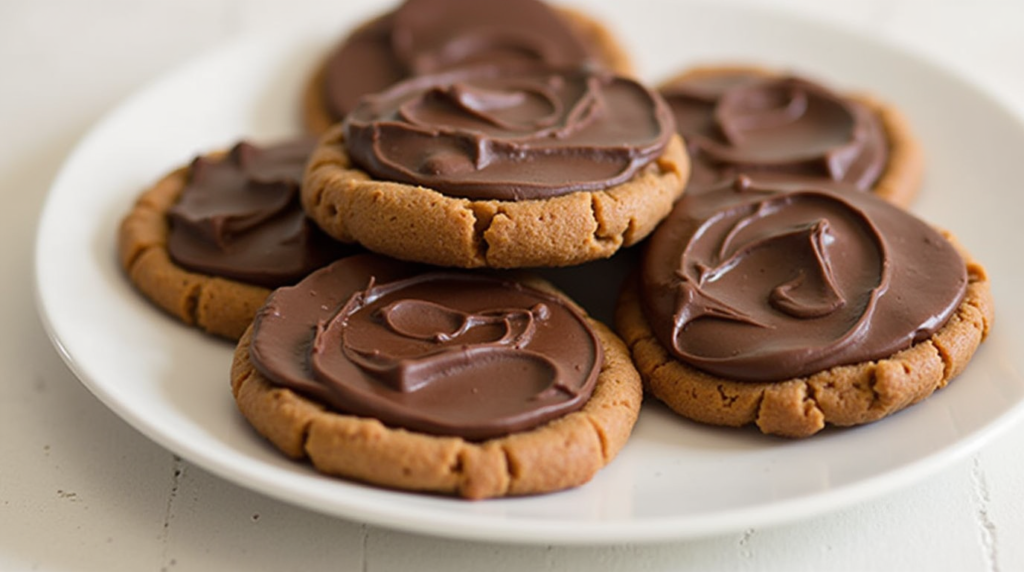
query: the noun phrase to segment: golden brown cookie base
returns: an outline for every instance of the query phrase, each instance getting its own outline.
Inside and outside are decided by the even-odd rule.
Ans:
[[[288,389],[273,385],[250,364],[251,329],[244,334],[235,352],[231,372],[232,390],[240,411],[253,427],[292,459],[308,459],[319,472],[391,488],[456,495],[470,499],[537,494],[583,485],[615,457],[627,440],[638,415],[642,397],[641,383],[624,344],[606,327],[588,318],[602,345],[605,359],[592,396],[583,408],[535,429],[481,442],[470,442],[457,437],[443,437],[387,427],[377,420],[336,413]]]
[[[947,234],[965,259],[969,281],[965,298],[947,324],[930,338],[886,359],[832,368],[810,376],[772,383],[741,382],[722,378],[706,373],[677,360],[667,352],[652,332],[640,304],[635,276],[623,291],[616,314],[617,329],[631,350],[634,361],[648,390],[680,415],[702,423],[737,427],[754,423],[763,433],[791,437],[807,437],[819,431],[826,425],[851,426],[879,420],[923,399],[945,386],[964,369],[979,345],[986,337],[993,321],[993,301],[985,269],[975,261]]]
[[[627,182],[605,190],[573,193],[542,200],[515,201],[475,200],[451,197],[424,187],[375,180],[352,165],[344,147],[341,125],[327,132],[308,164],[302,191],[303,209],[327,234],[343,242],[358,242],[368,249],[400,259],[444,266],[506,268],[569,266],[608,257],[622,247],[631,245],[646,237],[667,214],[680,194],[689,174],[689,162],[680,139],[674,135],[663,154]]]
[[[121,264],[133,284],[154,303],[186,324],[227,339],[238,340],[271,290],[227,279],[190,272],[176,265],[170,258],[167,248],[168,233],[167,212],[177,200],[186,183],[187,168],[180,168],[163,178],[141,196],[121,224],[118,235],[118,251]]]
[[[913,133],[908,121],[898,109],[881,101],[870,95],[858,94],[849,96],[866,106],[880,118],[889,146],[889,159],[885,169],[870,191],[895,205],[905,208],[910,205],[920,188],[924,171],[924,156],[922,146]],[[768,77],[779,76],[778,71],[752,66],[709,66],[707,67],[695,67],[673,77],[661,85],[660,89],[675,82],[691,78],[737,73],[745,73]]]
[[[585,43],[593,48],[600,61],[603,65],[621,75],[632,76],[634,71],[630,57],[606,27],[596,20],[578,10],[567,8],[556,8],[576,34],[580,36]],[[305,88],[302,104],[302,112],[305,126],[309,133],[320,135],[326,132],[336,121],[328,109],[325,99],[324,83],[326,72],[326,59],[316,69]],[[369,26],[374,20],[360,26]]]

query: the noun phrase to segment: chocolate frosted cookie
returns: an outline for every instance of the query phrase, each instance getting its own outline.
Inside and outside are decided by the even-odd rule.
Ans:
[[[904,211],[868,193],[836,184],[794,182],[777,176],[740,177],[703,193],[686,196],[651,238],[638,276],[624,290],[615,320],[650,391],[681,415],[704,423],[738,426],[755,423],[765,433],[794,437],[812,435],[828,424],[846,426],[875,421],[923,399],[961,373],[989,329],[994,315],[986,271],[951,240]]]
[[[118,238],[119,260],[135,286],[152,301],[186,323],[223,337],[237,341],[272,288],[291,283],[342,255],[356,250],[332,241],[305,217],[299,202],[299,189],[305,164],[316,142],[311,139],[263,147],[242,142],[226,153],[196,158],[189,166],[175,170],[142,195],[121,224]]]
[[[437,270],[369,254],[348,257],[314,273],[296,285],[274,291],[238,345],[231,373],[232,387],[239,409],[255,429],[291,458],[307,458],[322,472],[384,486],[480,498],[548,492],[584,484],[622,448],[637,418],[641,400],[640,380],[623,343],[608,330],[540,279]]]
[[[310,163],[302,194],[304,209],[326,232],[340,241],[361,243],[368,249],[402,259],[445,266],[509,268],[535,266],[567,266],[605,257],[644,238],[666,214],[681,193],[688,174],[688,161],[665,101],[636,81],[601,71],[499,66],[483,66],[409,80],[365,100],[323,138]]]
[[[775,173],[846,183],[865,191],[870,191],[897,205],[908,206],[919,188],[923,170],[922,150],[905,119],[897,110],[870,97],[841,95],[808,80],[755,68],[698,68],[679,75],[662,85],[659,90],[673,110],[679,132],[686,142],[693,171],[686,192],[700,192],[742,173]]]
[[[394,10],[359,27],[332,52],[310,80],[304,103],[305,124],[312,133],[321,134],[355,108],[362,96],[381,91],[402,80],[481,63],[531,63],[552,66],[604,67],[623,74],[631,73],[630,61],[614,38],[602,25],[580,12],[567,9],[554,9],[537,0],[504,0],[500,2],[479,2],[475,0],[407,0]]]

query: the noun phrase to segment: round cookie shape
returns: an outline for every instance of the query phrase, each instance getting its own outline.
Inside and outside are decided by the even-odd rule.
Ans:
[[[380,179],[432,188],[450,196],[480,200],[532,200],[610,187],[631,179],[636,172],[662,154],[674,129],[669,109],[661,98],[635,81],[608,73],[577,68],[515,67],[488,65],[405,81],[382,93],[367,97],[346,118],[343,125],[347,152],[355,165]]]
[[[872,190],[895,203],[905,205],[916,191],[921,175],[920,150],[903,118],[893,109],[870,98],[845,96],[804,78],[777,74],[755,68],[699,68],[676,77],[661,86],[660,91],[671,107],[679,132],[686,140],[692,164],[692,176],[687,190],[692,193],[708,189],[739,174],[774,173],[845,183],[866,191]]]
[[[760,175],[706,194],[712,196],[703,203],[698,193],[687,198],[710,209],[720,202],[719,215],[704,212],[676,226],[679,234],[662,245],[676,253],[655,255],[669,266],[663,271],[683,270],[673,278],[675,289],[662,289],[662,309],[671,313],[656,326],[638,271],[622,289],[615,315],[616,328],[625,341],[647,389],[680,416],[702,423],[735,427],[754,425],[765,434],[796,438],[812,436],[828,425],[846,427],[877,421],[922,401],[960,376],[989,332],[994,321],[994,305],[987,272],[948,232],[939,232],[939,240],[915,230],[920,223],[893,207],[879,210],[868,203],[886,204],[871,194],[804,181]],[[845,310],[835,293],[859,292],[876,297],[874,313],[891,312],[893,316],[881,315],[891,333],[914,331],[906,337],[910,346],[881,357],[829,367],[808,373],[780,372],[767,382],[717,374],[688,363],[673,350],[674,318],[701,317],[688,323],[720,320],[719,326],[755,329],[773,324],[752,324],[743,314],[762,318],[773,312],[776,319],[817,319]],[[842,235],[858,240],[854,253],[922,251],[942,268],[949,257],[941,252],[951,247],[960,257],[958,272],[893,264],[885,292],[878,292],[872,283],[884,283],[870,257],[863,267],[869,278],[855,280],[834,268],[846,262],[830,259],[850,249],[835,246]],[[868,217],[850,211],[836,228],[811,222],[793,225],[795,233],[762,225],[774,218],[785,221],[787,200],[777,203],[780,194],[793,194],[801,204],[806,198],[842,212],[845,208],[830,197],[802,197],[810,190],[827,195],[839,195]],[[916,296],[931,297],[947,289],[962,271],[967,281],[960,301],[946,319],[940,317],[941,298],[931,314],[920,315],[922,332],[911,327]],[[693,278],[719,278],[723,272],[737,275],[723,279],[750,278],[750,283],[731,293],[712,284],[704,296],[682,283]],[[762,266],[774,263],[770,252],[783,245],[797,280],[779,280],[779,269]],[[711,241],[686,254],[691,267],[680,269],[688,238],[698,226],[709,232]],[[894,285],[900,273],[922,274],[903,280],[909,284],[935,280],[918,292],[902,293]],[[887,244],[879,248],[871,230],[857,220],[868,220],[881,231]],[[781,349],[793,339],[768,340],[767,350]],[[908,225],[893,236],[884,236],[891,224]],[[763,271],[774,278],[767,282],[755,280]],[[760,213],[746,207],[760,203],[766,205]],[[785,247],[795,239],[800,248]],[[728,262],[715,269],[715,259]],[[903,323],[904,328],[890,328],[895,323]],[[854,337],[865,333],[858,327]]]
[[[262,147],[240,142],[223,157],[197,157],[188,168],[187,182],[176,202],[168,211],[170,225],[167,246],[171,259],[185,269],[270,288],[292,283],[340,256],[344,251],[343,247],[323,234],[303,213],[298,196],[305,165],[316,143],[312,138]]]
[[[833,367],[885,358],[934,335],[948,320],[962,301],[968,281],[963,261],[951,244],[932,228],[901,209],[867,193],[834,184],[796,182],[765,175],[757,177],[741,176],[710,191],[684,197],[651,238],[642,267],[642,297],[647,318],[661,343],[678,359],[712,374],[743,381],[776,381],[803,376]]]
[[[638,416],[642,398],[641,380],[623,342],[606,327],[588,316],[548,283],[530,274],[470,275],[472,280],[485,280],[490,286],[514,283],[513,295],[527,295],[531,300],[517,309],[501,302],[498,312],[458,309],[459,303],[434,304],[425,300],[391,301],[390,294],[403,296],[419,288],[432,289],[453,274],[371,255],[357,255],[351,268],[369,271],[378,278],[371,283],[365,274],[335,275],[339,290],[317,291],[322,304],[306,308],[305,318],[315,319],[323,331],[334,329],[341,336],[326,339],[324,349],[337,357],[345,352],[346,338],[359,376],[382,376],[379,390],[397,395],[403,383],[414,391],[443,389],[444,380],[430,379],[438,364],[460,376],[459,355],[450,342],[469,339],[470,366],[498,381],[509,377],[484,363],[493,348],[502,366],[516,367],[516,361],[504,359],[517,346],[522,346],[528,373],[552,367],[529,355],[548,334],[543,331],[562,315],[570,322],[569,332],[581,332],[575,322],[581,316],[590,333],[580,335],[588,339],[566,340],[569,347],[587,347],[587,356],[601,355],[599,369],[591,390],[576,385],[544,382],[533,387],[542,401],[568,401],[570,393],[590,393],[580,407],[528,429],[482,440],[432,434],[384,424],[379,419],[344,413],[313,397],[320,384],[292,389],[269,379],[253,364],[255,327],[252,323],[238,342],[231,367],[231,389],[239,410],[256,431],[291,459],[309,460],[319,472],[391,488],[455,495],[475,499],[547,493],[584,484],[615,458],[627,441]],[[345,332],[346,319],[334,323],[316,318],[333,307],[335,318],[354,294],[360,305],[367,291],[375,301],[354,311],[351,332]],[[404,371],[393,358],[433,346],[441,351],[413,361]],[[282,358],[295,366],[310,349],[285,345],[268,350],[286,355],[291,348],[300,354]],[[570,366],[569,378],[581,380],[587,373],[585,364],[579,370]],[[384,347],[387,351],[378,354],[361,343]],[[299,365],[291,373],[301,376],[310,369]],[[426,274],[444,277],[442,281],[417,278]],[[272,311],[269,305],[260,313],[266,319]],[[377,345],[377,334],[390,340]]]
[[[316,141],[298,140],[263,146],[243,142],[228,151],[209,154],[171,172],[144,192],[121,222],[117,246],[121,265],[137,289],[166,312],[211,334],[234,340],[241,336],[274,286],[294,282],[310,271],[357,249],[331,240],[304,215],[298,197],[304,166]]]
[[[342,242],[356,242],[374,252],[409,261],[460,268],[513,268],[570,266],[606,257],[645,238],[668,212],[682,192],[689,173],[689,160],[660,97],[630,81],[598,71],[569,70],[540,72],[552,80],[555,97],[534,97],[535,81],[524,90],[514,86],[484,92],[455,83],[437,84],[437,78],[479,77],[496,82],[511,81],[487,66],[399,84],[384,94],[404,94],[413,87],[426,86],[426,96],[396,109],[416,120],[362,122],[362,112],[324,134],[307,167],[302,190],[303,210],[329,235]],[[620,87],[631,106],[615,110],[591,97],[607,80]],[[587,90],[573,106],[583,117],[565,116],[569,106],[536,116],[547,103],[562,105],[558,90],[573,90],[575,85]],[[624,150],[618,132],[604,123],[606,116],[622,126],[624,134],[645,134]],[[385,168],[416,183],[377,177],[366,169]],[[425,185],[435,181],[459,194],[537,198],[469,198]],[[374,141],[397,139],[404,148],[380,148]],[[521,132],[504,133],[501,122],[524,126]],[[444,128],[433,121],[438,117],[450,116],[455,125]],[[345,129],[362,138],[363,146],[349,144]],[[350,147],[364,154],[362,167],[349,152]],[[589,190],[571,190],[590,187],[602,178],[612,183]],[[558,78],[586,77],[585,86]],[[531,125],[537,120],[553,121],[551,128]],[[365,99],[368,112],[376,103],[377,97]],[[546,132],[549,136],[529,139],[530,132]],[[406,161],[406,165],[391,162],[394,155]],[[582,165],[585,177],[570,171]],[[564,141],[559,129],[569,124]],[[426,116],[429,126],[415,124]]]
[[[602,52],[613,51],[606,44],[612,43],[599,26],[578,15],[554,10],[538,0],[519,0],[496,3],[483,3],[470,0],[408,0],[397,8],[357,29],[341,44],[328,60],[321,75],[322,106],[330,121],[338,121],[355,108],[361,96],[381,91],[393,84],[408,78],[480,63],[529,63],[560,66],[613,65],[625,57],[609,58]]]
[[[294,287],[282,288],[272,294],[254,322],[250,357],[256,369],[273,382],[310,396],[340,412],[378,419],[387,425],[429,434],[454,436],[479,441],[528,430],[578,409],[589,399],[602,366],[602,346],[582,314],[558,297],[520,284],[477,274],[441,272],[372,255],[345,258],[309,276]]]

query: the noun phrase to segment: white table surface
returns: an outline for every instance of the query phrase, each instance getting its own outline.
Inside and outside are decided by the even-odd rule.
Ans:
[[[489,570],[955,570],[994,571],[1024,570],[1024,426],[1018,422],[974,454],[908,487],[840,511],[785,526],[746,529],[741,533],[688,542],[597,547],[511,546],[412,535],[330,517],[285,504],[228,483],[176,457],[139,434],[97,401],[64,366],[42,329],[33,301],[32,250],[38,216],[51,178],[78,140],[102,114],[144,83],[236,36],[275,29],[299,10],[325,14],[371,7],[371,1],[115,0],[0,0],[0,191],[7,203],[0,211],[0,265],[3,275],[0,299],[0,570],[181,570]],[[1024,0],[783,0],[778,7],[844,25],[907,47],[976,80],[1024,118]]]

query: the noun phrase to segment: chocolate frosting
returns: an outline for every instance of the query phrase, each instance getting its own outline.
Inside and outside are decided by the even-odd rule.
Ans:
[[[367,254],[344,258],[310,275],[295,286],[275,290],[255,320],[250,356],[255,367],[271,381],[304,394],[340,412],[378,419],[388,425],[426,433],[483,440],[529,429],[583,407],[592,392],[603,361],[601,344],[583,316],[565,301],[532,288],[480,274],[431,271],[424,267]]]
[[[515,200],[541,199],[577,191],[602,189],[624,182],[661,154],[675,130],[670,111],[660,97],[637,82],[602,71],[540,68],[532,66],[482,66],[408,80],[366,99],[344,120],[345,145],[354,163],[378,178],[428,187],[452,196],[474,199]]]
[[[324,86],[329,113],[338,121],[355,108],[360,96],[378,92],[403,79],[483,62],[494,63],[529,62],[555,66],[575,66],[595,61],[588,48],[573,32],[560,16],[538,0],[503,0],[499,2],[483,2],[476,0],[408,0],[397,9],[356,30],[331,57],[326,66]]]
[[[862,103],[838,95],[817,84],[796,77],[769,77],[751,72],[739,72],[701,75],[674,81],[660,90],[673,111],[679,133],[686,141],[692,164],[692,173],[687,192],[699,192],[739,173],[774,172],[845,182],[864,190],[870,189],[882,174],[888,161],[888,143],[880,118]]]
[[[186,184],[177,202],[168,211],[170,226],[167,247],[172,261],[186,269],[271,288],[291,283],[353,249],[336,243],[314,226],[303,213],[299,200],[299,191],[305,164],[315,145],[315,139],[297,141],[261,148],[245,142],[239,143],[223,158],[197,157],[189,167]]]
[[[965,264],[952,245],[926,223],[872,195],[845,185],[794,181],[777,175],[743,176],[703,193],[685,196],[651,237],[642,267],[642,298],[646,317],[661,344],[682,361],[718,376],[745,381],[777,381],[806,375],[837,366],[885,358],[931,336],[946,323],[963,298],[967,284]]]

